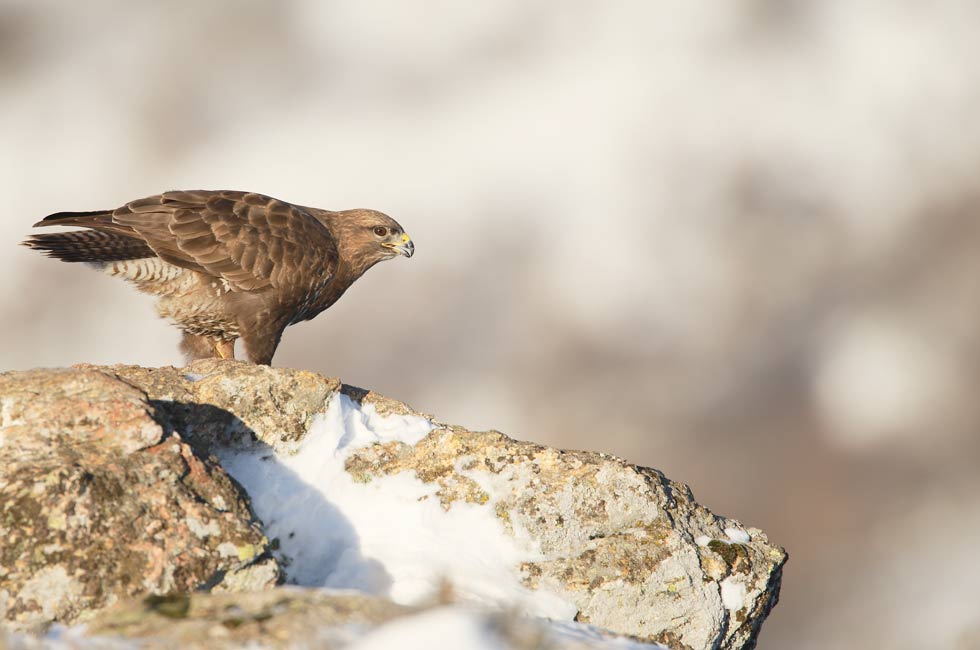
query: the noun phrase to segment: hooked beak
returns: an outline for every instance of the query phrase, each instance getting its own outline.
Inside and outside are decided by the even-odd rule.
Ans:
[[[412,257],[415,249],[414,244],[410,237],[406,234],[402,234],[400,242],[388,242],[382,243],[382,246],[389,248],[402,255],[408,258]]]

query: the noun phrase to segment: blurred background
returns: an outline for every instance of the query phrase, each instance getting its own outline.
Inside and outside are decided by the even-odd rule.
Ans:
[[[0,246],[3,370],[90,363],[180,364],[177,331],[155,317],[152,299],[84,267],[62,264],[16,246],[35,220],[55,211],[104,209],[168,189],[245,189],[324,208],[373,207],[398,218],[417,243],[417,255],[373,268],[330,312],[287,331],[275,364],[312,369],[401,399],[442,419],[552,445],[610,452],[689,484],[703,505],[763,530],[790,552],[780,603],[764,627],[759,648],[980,648],[980,451],[977,383],[980,367],[980,4],[966,0],[784,0],[587,2],[211,1],[59,2],[0,0]]]

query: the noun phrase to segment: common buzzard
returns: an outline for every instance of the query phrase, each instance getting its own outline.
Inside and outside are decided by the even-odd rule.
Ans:
[[[63,212],[48,216],[34,226],[79,226],[86,230],[32,235],[23,244],[66,262],[85,262],[109,274],[132,282],[140,291],[158,296],[157,311],[184,331],[181,348],[190,359],[213,357],[234,358],[234,341],[241,337],[248,361],[269,365],[286,326],[312,318],[332,305],[364,272],[377,263],[400,255],[412,257],[415,245],[397,222],[381,212],[364,209],[333,211],[295,205],[260,194],[235,191],[171,191],[137,200],[111,211]]]

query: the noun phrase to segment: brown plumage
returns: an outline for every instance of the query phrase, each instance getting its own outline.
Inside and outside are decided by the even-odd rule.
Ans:
[[[112,211],[54,213],[34,226],[79,226],[87,230],[32,235],[22,244],[67,262],[84,262],[134,283],[140,291],[158,296],[158,312],[184,330],[181,347],[190,359],[211,357],[234,358],[234,341],[241,337],[248,360],[269,365],[286,326],[312,318],[333,304],[365,271],[378,262],[400,255],[411,257],[415,246],[397,222],[380,212],[362,209],[335,212],[299,206],[255,193],[201,190],[168,192],[134,201]]]

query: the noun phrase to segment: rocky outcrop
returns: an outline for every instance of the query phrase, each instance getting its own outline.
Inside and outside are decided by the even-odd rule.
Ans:
[[[521,597],[521,609],[555,618],[567,618],[677,648],[750,648],[776,599],[786,553],[769,543],[763,532],[717,516],[695,502],[690,490],[659,473],[604,454],[562,451],[511,439],[497,432],[475,432],[439,423],[399,402],[312,373],[209,360],[185,368],[91,367],[0,375],[0,513],[0,533],[16,542],[0,549],[0,612],[15,628],[36,628],[50,621],[75,622],[126,595],[179,593],[197,589],[254,591],[274,586],[282,569],[285,581],[303,585],[353,587],[412,606],[419,600],[419,585],[449,580],[461,600],[511,606],[504,593]],[[489,574],[507,574],[506,581],[487,589],[485,575],[466,582],[468,533],[475,548],[490,535],[506,548]],[[460,551],[453,565],[425,553],[441,541]],[[390,535],[433,535],[424,545],[399,542],[395,553],[383,537]],[[401,528],[389,513],[408,514],[420,513]],[[304,525],[327,518],[327,525],[304,536]],[[363,510],[376,511],[374,519],[363,519]]]
[[[21,650],[45,650],[84,647],[93,650],[133,648],[144,650],[231,650],[256,647],[285,650],[309,648],[364,650],[383,648],[477,648],[499,650],[536,650],[559,648],[563,650],[666,650],[665,646],[617,636],[594,627],[522,617],[511,611],[477,609],[449,602],[431,603],[416,607],[399,606],[383,598],[363,594],[284,587],[269,591],[229,594],[200,593],[150,597],[111,608],[84,629],[58,629],[46,639],[0,633],[0,647]]]
[[[248,508],[246,498],[218,465],[196,454],[178,435],[170,433],[141,390],[94,369],[79,369],[0,374],[0,540],[0,614],[17,629],[35,629],[54,621],[83,621],[91,612],[127,596],[190,590],[206,585],[274,585],[279,571],[274,561],[261,559],[269,544]]]
[[[447,511],[459,503],[474,503],[493,510],[508,534],[530,535],[540,548],[542,559],[523,562],[519,567],[522,583],[534,590],[545,588],[575,604],[579,621],[681,647],[708,648],[720,640],[722,647],[746,647],[775,601],[785,552],[770,545],[760,529],[745,529],[737,522],[716,517],[696,503],[689,488],[665,478],[659,471],[630,465],[619,459],[602,454],[563,451],[513,440],[497,432],[472,432],[454,426],[437,430],[413,446],[397,443],[371,446],[353,453],[346,466],[356,480],[369,481],[380,476],[409,471],[439,486],[436,494]]]

